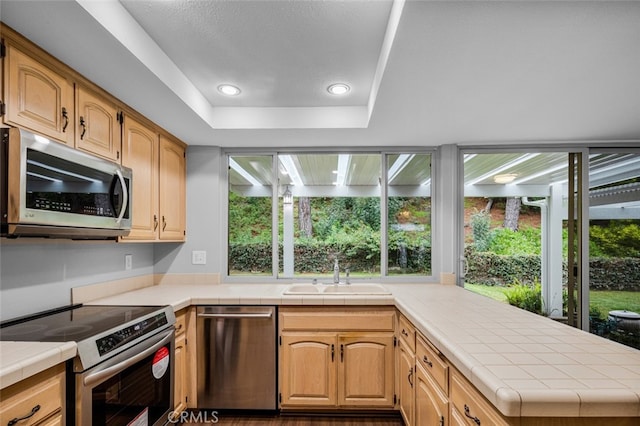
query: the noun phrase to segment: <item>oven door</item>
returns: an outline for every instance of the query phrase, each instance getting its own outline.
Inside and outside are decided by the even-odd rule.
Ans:
[[[96,366],[76,375],[76,404],[75,425],[112,426],[131,426],[162,425],[167,423],[172,409],[174,368],[174,330],[172,328],[153,336]]]

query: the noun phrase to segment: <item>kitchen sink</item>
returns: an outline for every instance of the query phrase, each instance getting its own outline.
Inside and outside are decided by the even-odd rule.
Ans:
[[[283,293],[285,295],[388,295],[392,294],[383,285],[372,283],[356,283],[354,284],[338,284],[319,284],[315,285],[311,284],[293,284],[286,289]]]
[[[323,294],[348,294],[365,295],[384,294],[388,295],[391,294],[386,288],[379,284],[369,283],[355,283],[357,284],[343,285],[334,285],[328,286],[324,288]]]
[[[301,295],[318,294],[322,292],[323,286],[319,285],[307,284],[292,284],[282,293],[286,295],[288,294]]]

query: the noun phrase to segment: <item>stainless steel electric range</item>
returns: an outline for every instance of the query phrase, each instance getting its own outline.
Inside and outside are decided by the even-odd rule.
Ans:
[[[0,340],[9,341],[77,342],[78,355],[67,363],[67,399],[66,424],[118,426],[133,425],[163,425],[167,423],[173,405],[174,347],[174,330],[175,316],[171,307],[145,306],[109,306],[75,305],[3,322],[0,326]]]

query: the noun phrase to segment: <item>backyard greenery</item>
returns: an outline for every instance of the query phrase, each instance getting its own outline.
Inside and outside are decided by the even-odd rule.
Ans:
[[[324,274],[332,272],[333,258],[338,257],[341,266],[350,268],[352,273],[380,274],[381,240],[380,197],[316,197],[309,199],[311,228],[310,237],[300,230],[300,220],[294,220],[294,269],[296,274]],[[232,272],[258,274],[271,273],[271,242],[272,238],[271,197],[246,197],[229,192],[229,268]],[[390,227],[387,236],[390,274],[412,273],[429,276],[431,264],[431,206],[429,198],[411,197],[390,197],[388,201],[388,220]],[[282,262],[282,206],[279,206],[279,221],[280,259]],[[294,202],[294,217],[298,218],[300,206],[298,202]],[[401,227],[408,224],[411,230],[407,231]]]

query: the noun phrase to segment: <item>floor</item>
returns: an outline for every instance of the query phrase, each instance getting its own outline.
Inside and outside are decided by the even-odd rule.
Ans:
[[[207,418],[201,417],[200,419],[194,418],[189,420],[201,421],[197,423],[185,422],[195,426],[206,426],[214,423],[218,425],[237,426],[346,426],[363,426],[367,425],[382,426],[403,426],[403,422],[400,417],[370,417],[340,416],[336,417],[314,416],[294,416],[288,415],[284,416],[270,415],[249,416],[227,415],[220,413],[212,415],[210,412]],[[204,412],[200,412],[200,416],[204,416]]]

